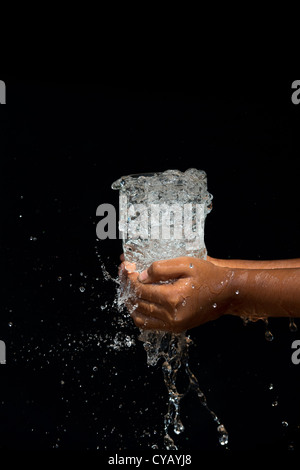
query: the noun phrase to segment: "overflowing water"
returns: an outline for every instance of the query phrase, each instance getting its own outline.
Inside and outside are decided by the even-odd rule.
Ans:
[[[185,333],[178,334],[170,333],[155,333],[144,330],[141,334],[139,339],[144,342],[144,347],[147,352],[148,364],[155,365],[161,357],[162,359],[162,368],[165,384],[167,388],[169,396],[168,408],[164,420],[164,429],[165,433],[164,440],[165,446],[169,451],[178,449],[170,435],[170,428],[172,428],[174,433],[177,435],[184,431],[184,426],[181,420],[180,413],[180,408],[181,400],[190,392],[194,392],[199,399],[201,404],[205,407],[217,424],[217,430],[219,434],[219,443],[223,446],[228,444],[228,434],[224,426],[216,415],[208,406],[206,398],[199,386],[198,380],[189,367],[189,360],[188,349],[192,341]],[[184,393],[179,393],[176,386],[176,380],[180,368],[183,368],[188,378],[188,387]]]
[[[206,249],[204,241],[204,224],[206,215],[210,212],[212,196],[207,190],[206,173],[195,169],[190,169],[183,173],[177,170],[169,170],[162,173],[157,173],[142,175],[131,175],[121,178],[113,184],[111,188],[120,190],[120,216],[119,227],[123,241],[123,248],[125,259],[130,262],[135,264],[136,270],[140,272],[150,266],[153,261],[163,259],[170,259],[181,256],[190,256],[200,258],[206,258]],[[219,443],[223,446],[228,445],[228,433],[216,414],[208,408],[206,397],[200,389],[198,381],[190,369],[188,358],[188,350],[191,340],[184,332],[178,334],[160,331],[141,330],[139,338],[143,343],[147,356],[147,364],[154,366],[161,360],[164,381],[168,391],[169,399],[167,412],[164,419],[164,441],[166,449],[171,450],[178,448],[170,434],[171,427],[176,436],[185,430],[180,415],[180,408],[181,400],[190,392],[194,392],[199,399],[201,404],[206,407],[216,424],[219,435]],[[179,393],[176,382],[179,369],[183,369],[188,379],[188,387],[184,393]],[[131,296],[130,285],[124,292],[125,287],[121,284],[119,290],[119,307],[126,303],[127,298]],[[194,268],[191,262],[189,268]]]
[[[112,184],[112,188],[120,191],[120,205],[119,228],[123,243],[124,259],[135,264],[138,272],[150,266],[153,261],[183,256],[191,256],[199,258],[206,258],[207,253],[204,241],[204,225],[206,216],[211,210],[212,196],[207,190],[206,172],[194,169],[190,169],[185,172],[181,172],[177,170],[168,170],[162,173],[157,173],[142,175],[131,175],[121,178]]]

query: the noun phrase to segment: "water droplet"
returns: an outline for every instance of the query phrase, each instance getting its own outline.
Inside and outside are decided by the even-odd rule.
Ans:
[[[213,306],[213,308],[217,308],[217,303],[215,303],[211,306]]]
[[[277,407],[278,405],[278,401],[276,400],[275,399],[272,403],[272,407]]]
[[[12,321],[11,323],[10,321],[8,324],[9,327],[12,327],[13,325]]]
[[[220,445],[222,445],[223,446],[228,444],[228,434],[223,424],[222,424],[217,427],[217,430],[220,434],[219,441]]]
[[[58,276],[57,280],[60,281],[62,280],[62,277],[60,276]]]
[[[60,381],[61,385],[64,385],[65,384],[64,380],[62,380]]]
[[[98,371],[98,367],[96,366],[94,366],[93,369],[93,371]]]
[[[239,290],[236,290],[235,293],[237,296],[239,294]]]
[[[192,284],[191,287],[193,289],[196,287]]]
[[[298,330],[298,328],[293,318],[290,318],[289,324],[289,328],[291,332],[297,332]]]
[[[32,241],[36,241],[37,239],[37,237],[31,236],[30,236],[29,240]]]
[[[178,435],[183,432],[185,428],[184,427],[183,422],[182,424],[181,420],[179,420],[175,423],[174,428],[174,432]]]
[[[85,291],[85,287],[81,286],[79,288],[80,292],[84,292]]]
[[[268,318],[263,318],[263,320],[265,324],[265,339],[268,341],[273,341],[274,337],[270,330],[268,329],[269,323]]]
[[[178,450],[176,445],[175,444],[173,440],[168,433],[164,436],[164,440],[165,448],[168,450]]]
[[[274,337],[270,330],[266,330],[265,332],[265,336],[266,340],[271,342],[272,341],[274,340]]]
[[[273,390],[274,386],[272,383],[270,383],[269,388],[269,390]]]
[[[189,266],[191,268],[193,268],[193,264],[191,262]]]
[[[282,426],[284,427],[288,427],[288,422],[286,421],[282,421]]]

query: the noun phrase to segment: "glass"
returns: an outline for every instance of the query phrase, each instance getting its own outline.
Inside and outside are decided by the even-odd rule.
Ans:
[[[164,172],[136,174],[121,177],[112,184],[112,188],[120,191],[119,203],[119,229],[123,244],[123,250],[126,261],[135,262],[138,272],[149,266],[153,261],[161,259],[168,259],[181,256],[190,256],[205,259],[207,254],[204,239],[204,225],[206,216],[211,210],[212,195],[207,191],[207,180],[205,172],[197,169],[189,169],[184,172],[177,170],[168,170]]]

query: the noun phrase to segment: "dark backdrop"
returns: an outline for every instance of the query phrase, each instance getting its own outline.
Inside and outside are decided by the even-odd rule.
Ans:
[[[118,194],[109,187],[120,175],[194,167],[207,171],[209,191],[213,194],[213,209],[206,219],[205,240],[210,256],[226,258],[270,259],[299,257],[299,137],[300,107],[291,103],[291,80],[263,78],[214,80],[203,78],[192,84],[111,85],[97,80],[33,80],[0,76],[7,84],[7,104],[0,109],[1,265],[2,269],[0,335],[7,348],[7,365],[0,365],[0,445],[1,449],[68,450],[97,450],[110,453],[149,449],[154,443],[161,447],[167,398],[160,369],[147,367],[145,354],[134,327],[113,307],[116,284],[105,280],[101,267],[103,262],[112,276],[116,276],[121,244],[119,240],[96,241],[96,207],[103,202],[118,205]],[[226,317],[192,331],[191,366],[210,405],[229,431],[229,449],[234,450],[286,450],[299,448],[300,405],[299,370],[291,361],[291,341],[300,338],[300,332],[290,332],[288,319],[270,319],[269,327],[275,337],[271,343],[264,338],[265,325],[261,322],[244,326],[239,318]],[[184,400],[182,415],[187,430],[177,440],[180,451],[219,450],[215,423],[192,395]]]

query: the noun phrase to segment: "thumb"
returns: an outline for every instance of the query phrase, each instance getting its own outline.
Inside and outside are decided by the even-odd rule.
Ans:
[[[141,272],[138,277],[138,281],[145,283],[155,283],[161,281],[167,281],[189,276],[190,275],[189,268],[191,262],[191,258],[184,257],[172,258],[174,259],[162,260],[153,262],[149,268]]]

